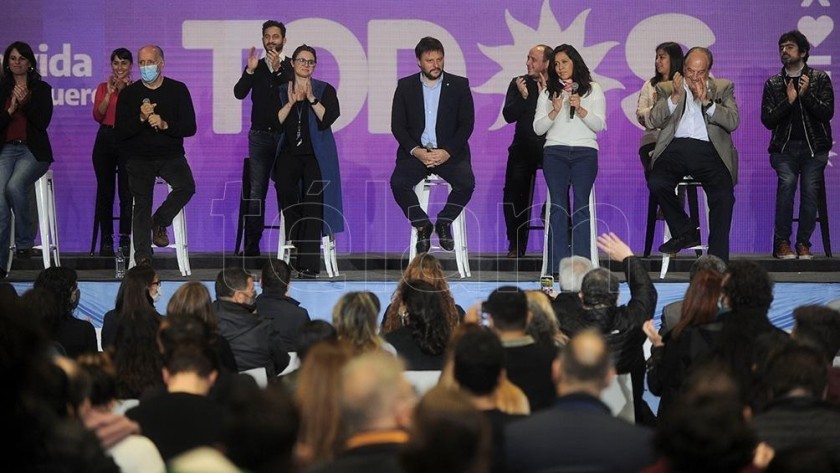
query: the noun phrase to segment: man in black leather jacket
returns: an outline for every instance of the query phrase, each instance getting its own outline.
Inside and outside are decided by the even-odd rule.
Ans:
[[[782,34],[779,40],[779,52],[783,67],[779,73],[769,78],[765,83],[762,100],[761,121],[772,133],[769,149],[771,165],[778,175],[774,232],[774,257],[781,259],[811,259],[810,237],[815,227],[819,186],[824,185],[824,171],[832,144],[830,122],[834,112],[834,99],[832,85],[829,77],[825,72],[810,68],[807,64],[809,53],[809,41],[801,32],[795,30]],[[801,179],[799,221],[795,243],[796,254],[791,247],[789,239],[792,231],[793,203],[798,179]]]
[[[570,337],[587,328],[595,328],[603,334],[609,347],[618,374],[630,373],[633,386],[634,408],[637,423],[646,424],[653,422],[653,413],[643,400],[645,365],[643,347],[645,336],[641,325],[653,317],[657,300],[657,293],[643,262],[633,254],[629,247],[614,234],[605,234],[598,237],[598,247],[608,255],[610,260],[623,264],[631,295],[630,301],[625,305],[618,306],[619,285],[617,278],[604,268],[592,269],[583,279],[580,295],[583,304],[575,315],[560,321],[561,329]]]

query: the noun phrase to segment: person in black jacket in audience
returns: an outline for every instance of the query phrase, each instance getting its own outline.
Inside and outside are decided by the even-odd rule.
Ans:
[[[444,363],[446,347],[451,334],[451,329],[444,315],[443,304],[441,293],[437,292],[432,284],[422,280],[412,280],[407,282],[405,289],[402,295],[403,307],[400,312],[401,316],[407,321],[407,325],[385,335],[384,339],[395,348],[400,356],[406,360],[409,370],[441,370]]]
[[[81,293],[78,287],[76,271],[70,268],[53,266],[40,272],[33,284],[33,288],[42,288],[52,293],[61,307],[61,315],[55,326],[51,337],[63,347],[68,357],[74,358],[81,354],[94,352],[98,351],[95,329],[89,321],[76,318],[73,313],[79,304]]]
[[[637,423],[650,424],[654,422],[653,413],[642,397],[644,390],[645,360],[642,348],[646,338],[641,326],[652,317],[656,306],[657,294],[644,264],[619,237],[609,232],[598,237],[598,247],[608,255],[611,260],[624,266],[631,295],[630,301],[625,305],[618,305],[619,286],[617,278],[606,268],[593,269],[584,277],[581,288],[582,306],[575,315],[560,321],[562,331],[571,337],[582,330],[594,328],[604,335],[614,358],[618,374],[630,373],[632,382],[635,417]]]
[[[127,270],[121,283],[116,297],[115,308],[104,315],[101,333],[101,344],[104,349],[113,346],[120,320],[123,315],[142,308],[150,308],[156,311],[154,304],[160,297],[161,280],[154,269],[149,265],[139,265]],[[158,321],[162,320],[158,314]]]
[[[307,310],[300,306],[300,302],[289,296],[289,288],[291,280],[291,269],[285,261],[269,259],[263,266],[260,281],[262,292],[256,299],[257,313],[261,319],[270,321],[273,333],[273,342],[287,352],[296,352],[298,348],[297,343],[297,336],[302,326],[311,320]]]
[[[219,272],[215,284],[217,298],[213,308],[219,320],[219,334],[229,342],[239,370],[243,371],[255,368],[264,368],[270,378],[280,373],[288,366],[290,358],[287,352],[280,347],[272,345],[271,337],[271,329],[268,321],[260,320],[256,313],[255,299],[256,291],[253,277],[241,268],[228,268]]]

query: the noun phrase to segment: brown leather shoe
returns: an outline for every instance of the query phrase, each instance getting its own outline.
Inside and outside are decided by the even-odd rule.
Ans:
[[[170,243],[169,239],[167,234],[166,227],[153,223],[152,229],[153,231],[153,238],[152,240],[156,247],[167,247]]]
[[[808,246],[802,243],[797,243],[795,246],[798,259],[808,260],[814,258]]]
[[[777,243],[774,248],[773,257],[779,259],[795,259],[796,257],[790,245],[789,241],[784,240]]]

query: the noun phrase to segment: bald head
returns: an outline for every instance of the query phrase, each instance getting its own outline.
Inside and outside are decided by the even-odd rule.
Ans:
[[[539,78],[541,74],[544,74],[548,66],[552,49],[552,47],[542,44],[532,47],[529,51],[526,62],[527,72],[530,77],[537,79]]]
[[[416,398],[412,387],[404,377],[404,365],[400,360],[385,352],[374,351],[362,355],[348,362],[342,371],[341,406],[343,416],[350,434],[362,431],[390,429],[407,426]]]
[[[593,330],[586,330],[573,337],[563,349],[555,362],[555,378],[558,384],[558,390],[561,395],[581,391],[591,393],[596,396],[610,383],[614,374],[613,363],[606,342],[601,334]]]

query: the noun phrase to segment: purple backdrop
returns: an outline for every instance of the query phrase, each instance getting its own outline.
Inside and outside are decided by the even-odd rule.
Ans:
[[[575,45],[606,92],[608,129],[600,135],[600,171],[596,182],[599,228],[629,236],[632,247],[642,249],[647,196],[637,152],[640,131],[633,115],[638,89],[653,72],[654,46],[665,40],[710,47],[715,54],[713,75],[734,80],[742,124],[733,136],[742,158],[732,234],[733,253],[771,252],[775,182],[766,151],[769,135],[759,122],[761,92],[765,79],[780,69],[776,42],[780,33],[798,27],[812,40],[810,65],[836,73],[840,47],[834,28],[840,12],[826,0],[755,0],[738,2],[714,1],[683,3],[632,0],[628,2],[590,1],[570,5],[559,1],[468,0],[456,6],[452,1],[430,0],[421,5],[399,1],[235,2],[216,0],[168,2],[153,0],[54,2],[33,0],[8,4],[0,41],[4,46],[14,40],[28,41],[36,51],[43,76],[54,88],[55,113],[49,130],[54,150],[60,238],[63,251],[86,251],[91,236],[95,183],[90,156],[97,126],[92,118],[92,91],[109,74],[109,52],[121,45],[135,51],[144,43],[158,43],[166,52],[165,74],[189,84],[198,117],[198,134],[185,142],[198,190],[187,210],[191,249],[195,251],[231,251],[235,237],[242,159],[247,153],[250,101],[236,102],[231,91],[241,72],[249,46],[260,46],[260,24],[270,16],[288,24],[287,54],[304,41],[320,51],[316,76],[337,86],[343,114],[334,127],[339,147],[347,231],[338,237],[339,252],[406,252],[409,227],[392,198],[388,182],[397,146],[389,131],[390,104],[397,78],[417,71],[412,49],[422,35],[439,37],[446,47],[446,69],[470,78],[476,105],[476,126],[471,141],[477,186],[468,210],[469,245],[472,251],[499,252],[507,249],[500,201],[511,128],[499,117],[509,79],[524,72],[526,51],[536,43]],[[831,217],[837,223],[840,210],[832,201],[839,191],[835,166],[826,168]],[[540,248],[542,239],[533,235],[531,249]],[[545,194],[539,178],[536,202]],[[271,247],[276,236],[264,239],[264,249]],[[274,204],[268,210],[270,216],[277,214]],[[816,236],[814,250],[822,249]]]

